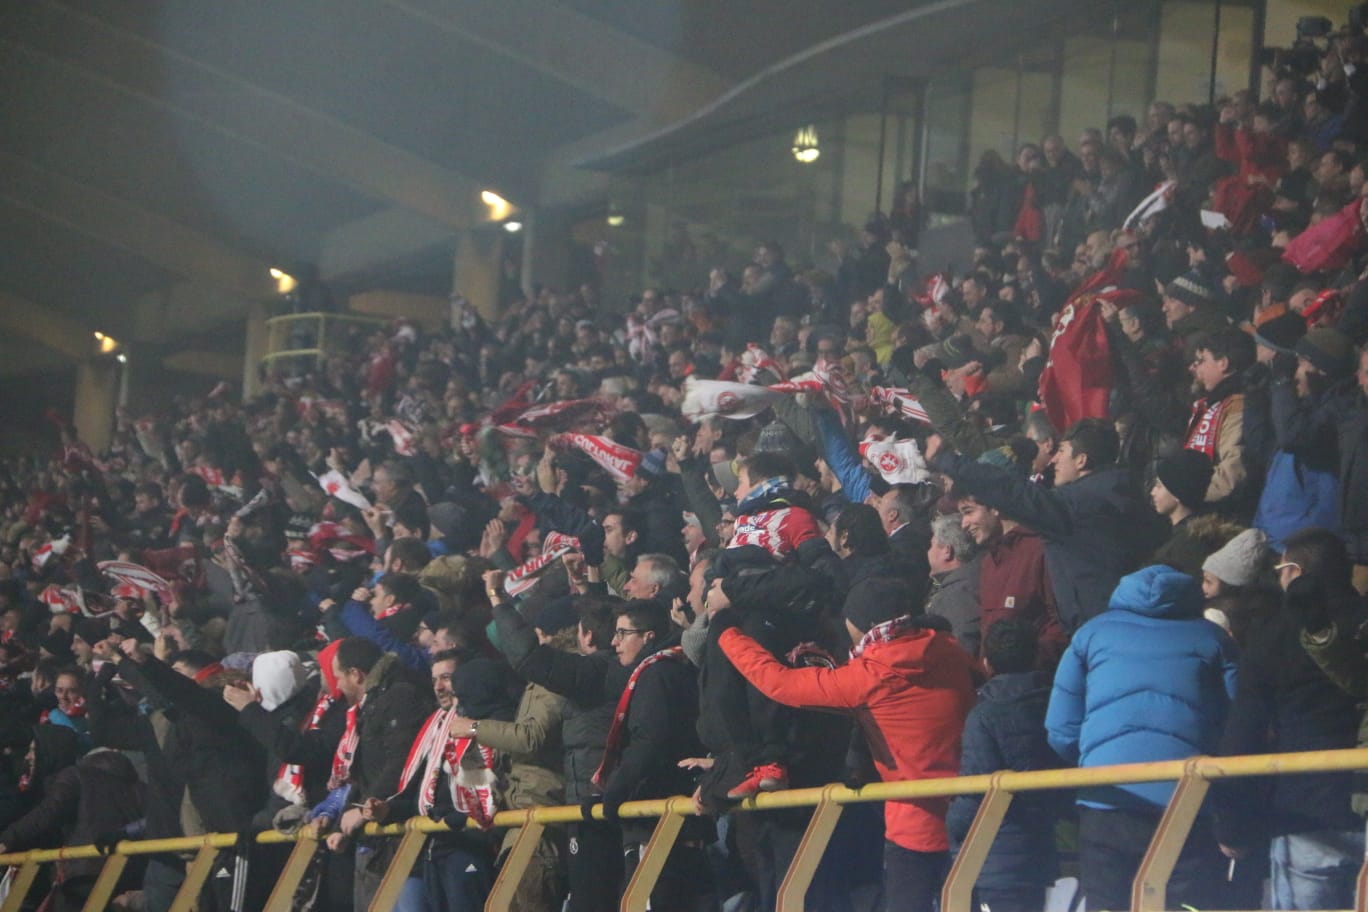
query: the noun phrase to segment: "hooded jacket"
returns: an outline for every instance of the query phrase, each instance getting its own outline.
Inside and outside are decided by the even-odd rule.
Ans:
[[[958,772],[963,722],[974,700],[972,660],[950,636],[917,627],[889,641],[869,645],[860,656],[837,668],[788,668],[755,641],[734,628],[722,632],[718,642],[737,669],[763,694],[787,706],[849,710],[861,725],[880,776],[885,782],[956,776]],[[949,799],[920,799],[885,803],[886,839],[904,848],[922,852],[940,852],[949,848],[944,821]]]
[[[1154,565],[1122,578],[1111,598],[1108,610],[1083,626],[1074,637],[1057,670],[1046,718],[1050,746],[1066,761],[1085,767],[1186,758],[1215,751],[1236,686],[1235,644],[1221,628],[1203,618],[1201,589],[1194,578],[1168,566]],[[1094,808],[1163,807],[1172,795],[1173,783],[1159,782],[1080,790],[1078,803]]]

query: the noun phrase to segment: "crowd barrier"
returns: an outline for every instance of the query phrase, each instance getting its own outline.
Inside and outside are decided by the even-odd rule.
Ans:
[[[779,893],[778,910],[797,912],[845,805],[861,802],[982,794],[985,798],[944,884],[941,907],[944,912],[971,912],[972,888],[1014,795],[1021,792],[1176,780],[1174,795],[1162,816],[1134,882],[1130,908],[1136,912],[1166,910],[1166,884],[1211,782],[1222,778],[1361,770],[1368,770],[1368,749],[1231,757],[1196,757],[1185,760],[1030,772],[1000,772],[989,775],[871,784],[855,791],[839,784],[762,794],[736,805],[739,812],[813,807],[813,813]],[[109,854],[84,910],[94,912],[104,909],[130,856],[169,852],[195,852],[172,911],[190,912],[219,851],[237,844],[235,834],[212,834],[200,837],[122,842]],[[695,813],[690,799],[682,797],[628,802],[619,809],[622,818],[660,818],[619,906],[623,912],[642,911],[686,817]],[[505,910],[546,826],[581,821],[580,807],[562,806],[502,812],[495,817],[498,827],[519,827],[519,835],[496,880],[485,909]],[[419,817],[401,824],[366,827],[369,834],[401,839],[370,911],[390,912],[428,834],[445,831],[444,825]],[[89,845],[0,855],[0,865],[19,865],[1,912],[17,912],[42,865],[64,860],[102,857],[97,848]],[[288,912],[296,888],[319,842],[307,830],[295,836],[270,831],[256,835],[258,844],[294,842],[294,847],[265,908],[266,912]],[[1366,862],[1358,876],[1355,909],[1368,912],[1368,866]]]

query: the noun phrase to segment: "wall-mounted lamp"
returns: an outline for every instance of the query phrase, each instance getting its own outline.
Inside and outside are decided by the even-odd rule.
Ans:
[[[792,154],[797,161],[804,164],[809,164],[816,161],[820,155],[819,141],[817,131],[814,125],[807,125],[799,130],[795,135],[792,148]]]

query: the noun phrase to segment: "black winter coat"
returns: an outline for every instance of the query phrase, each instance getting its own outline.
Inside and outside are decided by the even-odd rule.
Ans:
[[[12,851],[89,843],[98,835],[119,830],[142,816],[144,791],[136,770],[126,756],[116,751],[98,750],[49,778],[40,803],[0,834],[0,843]],[[96,874],[104,862],[101,858],[62,862],[63,875],[68,878]]]
[[[172,725],[161,751],[167,764],[175,770],[189,790],[190,798],[208,832],[238,832],[249,828],[253,815],[267,800],[260,780],[265,761],[263,752],[237,724],[237,712],[223,700],[220,691],[202,687],[159,660],[149,657],[141,665],[126,658],[118,663],[119,675],[146,695],[159,698]]]
[[[404,764],[422,725],[434,708],[430,689],[421,686],[415,675],[393,654],[384,654],[368,674],[365,702],[357,716],[358,741],[351,768],[351,775],[354,785],[349,801],[358,802],[371,797],[388,798],[397,791]]]
[[[1355,699],[1337,687],[1304,650],[1300,641],[1300,625],[1285,606],[1280,606],[1251,628],[1238,671],[1238,686],[1220,746],[1221,755],[1333,750],[1356,747],[1360,713]],[[1266,835],[1282,835],[1323,829],[1360,830],[1363,822],[1351,811],[1352,772],[1276,776],[1271,779],[1237,779],[1222,783],[1213,792],[1218,804],[1221,841],[1232,846],[1248,845],[1263,826]],[[1350,591],[1329,597],[1331,618],[1341,630],[1356,630],[1368,617],[1362,599]]]
[[[1342,535],[1355,563],[1368,564],[1368,400],[1361,394],[1357,401],[1358,411],[1339,425],[1340,518]]]
[[[1022,772],[1064,766],[1047,742],[1044,721],[1051,690],[1049,678],[1037,671],[996,675],[978,691],[978,701],[967,717],[962,742],[960,776],[988,774],[1002,770]],[[978,888],[1000,890],[1047,886],[1055,880],[1057,863],[1054,834],[1055,820],[1067,805],[1068,797],[1052,792],[1025,792],[1014,797],[977,882]],[[965,838],[982,801],[980,794],[954,797],[945,822],[952,845],[957,847]]]
[[[638,678],[628,706],[625,723],[625,741],[618,763],[609,776],[602,791],[605,804],[690,794],[694,787],[693,772],[678,767],[679,760],[704,755],[695,728],[699,710],[697,674],[693,665],[681,657],[658,661],[643,670]],[[646,840],[655,825],[653,819],[623,820],[624,839],[628,842]],[[691,818],[686,830],[700,832],[707,827],[699,818]],[[638,657],[633,669],[656,651],[648,647]],[[665,642],[658,649],[667,648],[673,644]]]

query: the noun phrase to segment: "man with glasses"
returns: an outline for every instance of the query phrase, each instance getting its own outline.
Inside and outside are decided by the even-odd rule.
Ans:
[[[656,601],[637,599],[617,608],[612,642],[620,667],[632,670],[618,701],[606,743],[603,761],[592,780],[601,792],[603,817],[616,820],[619,807],[627,801],[687,794],[693,790],[692,772],[679,768],[679,761],[704,754],[695,731],[699,705],[696,673],[677,642],[667,610]],[[703,847],[710,838],[711,825],[704,818],[690,817],[668,858],[650,900],[652,910],[686,910],[709,907],[704,895],[710,882]],[[623,850],[627,877],[629,881],[655,825],[652,819],[622,820]]]

